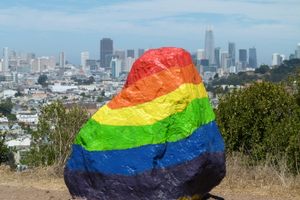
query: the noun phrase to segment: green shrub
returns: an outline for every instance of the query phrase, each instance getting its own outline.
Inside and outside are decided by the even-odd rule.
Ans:
[[[0,166],[3,163],[5,163],[9,161],[9,150],[7,146],[5,144],[5,135],[0,135]]]
[[[261,83],[256,83],[247,88],[241,90],[237,90],[224,96],[220,101],[217,111],[217,120],[224,138],[228,152],[233,152],[238,151],[250,156],[256,161],[262,161],[268,158],[272,158],[275,163],[280,159],[285,158],[291,171],[297,172],[300,164],[300,121],[299,108],[293,95],[289,94],[282,85],[265,82]]]
[[[42,166],[55,165],[61,170],[65,164],[66,161],[70,153],[72,144],[76,135],[79,131],[82,125],[86,122],[89,117],[89,115],[86,110],[82,108],[77,105],[68,110],[64,106],[60,101],[58,101],[53,103],[42,108],[37,129],[38,130],[32,133],[32,142],[30,151],[22,162],[31,166]]]

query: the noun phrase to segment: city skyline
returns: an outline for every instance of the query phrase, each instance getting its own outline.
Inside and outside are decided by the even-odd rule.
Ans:
[[[16,0],[7,2],[0,2],[0,46],[27,52],[35,52],[39,55],[52,55],[57,56],[59,52],[64,51],[68,60],[76,64],[80,64],[80,53],[85,50],[90,52],[90,57],[97,58],[99,54],[99,42],[101,38],[109,37],[113,39],[115,44],[114,49],[122,49],[155,48],[163,46],[175,46],[184,48],[192,53],[205,46],[204,36],[207,26],[213,26],[215,45],[227,50],[228,41],[236,43],[236,49],[247,49],[254,46],[258,49],[258,64],[265,63],[270,65],[273,52],[288,55],[296,48],[295,44],[299,43],[300,27],[299,17],[300,3],[294,0],[283,1],[271,0],[258,1],[252,0],[245,1],[233,0],[222,1],[218,0],[204,0],[200,2],[195,0],[179,1],[180,0],[147,1],[125,0],[101,1],[91,0],[87,2],[70,0],[62,1],[55,0],[35,1]]]

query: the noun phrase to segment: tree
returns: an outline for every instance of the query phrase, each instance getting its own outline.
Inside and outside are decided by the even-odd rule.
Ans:
[[[94,77],[92,76],[90,76],[88,80],[88,84],[93,84],[95,81]]]
[[[8,120],[12,121],[16,121],[17,119],[15,114],[8,114],[7,116]]]
[[[89,116],[86,110],[76,105],[69,110],[68,111],[60,101],[57,101],[53,103],[42,108],[37,129],[38,130],[32,133],[32,146],[31,150],[25,159],[24,162],[32,166],[44,166],[53,165],[57,166],[60,173],[70,153],[71,147],[72,144],[76,135],[79,131],[81,127],[87,120]]]
[[[5,135],[0,135],[0,166],[3,162],[4,163],[8,162],[9,158],[9,149],[7,147],[4,142],[5,142]]]
[[[290,169],[295,171],[300,164],[300,159],[295,159],[295,156],[300,156],[300,136],[299,132],[300,128],[300,110],[293,95],[287,92],[282,85],[265,82],[260,83],[256,83],[245,89],[232,92],[224,96],[220,101],[217,111],[217,120],[226,143],[227,151],[231,152],[238,151],[251,156],[254,160],[259,161],[264,160],[268,157],[277,160],[283,157],[287,158]]]
[[[46,82],[48,79],[47,75],[43,75],[45,74],[41,75],[40,75],[38,79],[38,84],[42,85],[43,87],[47,86],[47,83]]]
[[[261,65],[259,68],[255,69],[255,73],[265,74],[266,73],[270,71],[270,67],[267,65]]]
[[[17,94],[16,92],[15,97],[20,97],[24,95],[19,91],[21,90],[17,90]]]
[[[98,96],[96,100],[98,103],[99,101],[99,103],[103,101],[103,97],[102,96]]]
[[[8,116],[10,114],[13,107],[13,104],[10,98],[7,99],[3,101],[1,101],[0,106],[0,113],[1,113],[6,116]]]

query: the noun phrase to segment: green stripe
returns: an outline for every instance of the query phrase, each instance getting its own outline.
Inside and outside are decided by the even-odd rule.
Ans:
[[[75,140],[75,144],[79,144],[89,151],[118,150],[132,148],[149,144],[159,144],[167,142],[174,142],[183,139],[192,134],[192,132],[200,126],[208,123],[214,120],[215,116],[212,109],[208,98],[203,98],[199,99],[194,99],[187,107],[184,111],[172,115],[151,125],[139,126],[112,126],[100,124],[91,118],[80,131]]]

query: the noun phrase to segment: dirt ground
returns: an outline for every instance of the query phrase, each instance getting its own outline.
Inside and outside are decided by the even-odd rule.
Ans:
[[[0,200],[67,200],[71,198],[64,183],[63,178],[59,178],[51,175],[46,170],[36,171],[28,173],[18,173],[0,169]],[[298,188],[290,187],[285,187],[281,185],[271,184],[265,184],[264,182],[257,180],[255,182],[235,181],[232,176],[228,176],[223,180],[221,184],[212,191],[211,194],[223,197],[227,200],[300,200],[300,192]]]
[[[66,188],[58,188],[57,190],[42,188],[44,189],[31,186],[20,186],[0,185],[0,199],[3,200],[66,200],[71,199]],[[217,195],[229,200],[277,200],[300,199],[298,196],[298,198],[289,194],[277,197],[271,194],[254,194],[250,191],[244,191],[246,192],[238,191],[224,190],[220,187],[212,192],[212,194]]]

